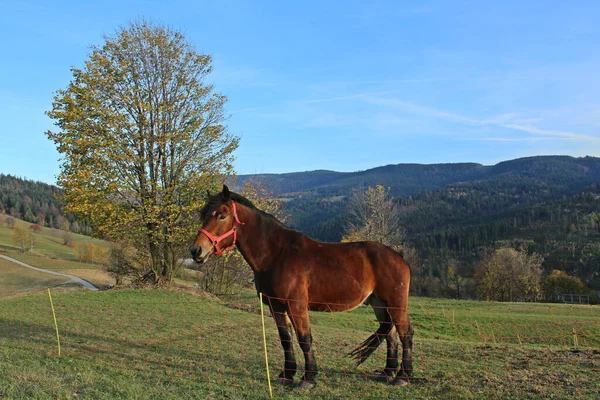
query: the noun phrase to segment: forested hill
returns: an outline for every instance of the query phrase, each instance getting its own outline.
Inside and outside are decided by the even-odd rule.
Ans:
[[[503,177],[517,182],[523,179],[532,180],[538,179],[553,185],[557,184],[575,189],[583,187],[600,179],[600,158],[591,157],[579,158],[564,156],[538,156],[505,161],[492,166],[485,166],[473,163],[439,164],[400,164],[383,166],[363,171],[346,173],[322,170],[282,174],[268,174],[240,175],[236,183],[241,187],[248,179],[266,183],[273,192],[282,196],[303,194],[301,195],[331,196],[346,195],[358,188],[380,184],[390,188],[392,195],[406,197],[427,190],[441,189],[455,183],[494,179]]]
[[[433,164],[429,165],[415,164],[403,164],[383,166],[363,171],[346,173],[323,170],[282,174],[268,174],[242,175],[238,176],[237,184],[241,187],[248,180],[263,182],[275,193],[282,195],[312,194],[319,196],[330,196],[345,195],[357,188],[377,184],[381,184],[391,188],[392,194],[398,196],[406,196],[428,189],[442,188],[451,183],[482,178],[485,174],[487,167],[473,163],[463,163],[461,164]]]
[[[561,269],[581,277],[589,286],[600,289],[600,158],[589,157],[581,158],[558,156],[545,156],[510,160],[491,166],[483,166],[478,164],[392,165],[361,172],[336,175],[322,171],[291,174],[252,176],[254,180],[262,179],[285,200],[284,205],[289,215],[288,224],[318,239],[329,241],[340,241],[348,221],[347,198],[353,191],[380,184],[390,187],[391,193],[399,206],[402,227],[406,230],[408,242],[418,250],[419,258],[431,275],[442,278],[449,259],[453,259],[461,264],[465,275],[469,276],[482,248],[517,242],[526,243],[530,249],[545,256],[545,270]]]
[[[459,260],[464,276],[469,276],[482,248],[517,242],[527,243],[529,249],[545,256],[545,270],[561,269],[580,277],[591,287],[600,289],[600,158],[588,157],[545,156],[516,159],[489,166],[471,163],[422,165],[414,164],[391,165],[353,173],[318,171],[285,174],[243,175],[236,180],[239,188],[249,179],[266,182],[270,189],[281,198],[288,216],[287,224],[317,239],[328,241],[340,241],[348,222],[348,197],[355,191],[379,184],[387,186],[399,207],[402,228],[406,230],[408,243],[418,250],[419,259],[430,275],[442,278],[449,259]],[[61,190],[53,186],[0,174],[0,211],[28,221],[65,229],[66,223],[74,232],[90,234],[89,225],[70,216],[66,218],[61,214],[62,203],[55,197]]]
[[[24,179],[9,175],[0,174],[0,212],[29,222],[59,229],[68,230],[78,233],[89,235],[92,233],[88,222],[84,220],[79,220],[73,215],[64,216],[62,210],[62,204],[57,195],[61,194],[61,188],[41,182]]]

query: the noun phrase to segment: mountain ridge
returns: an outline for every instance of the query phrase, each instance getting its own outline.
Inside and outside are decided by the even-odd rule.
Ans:
[[[283,196],[296,195],[302,192],[319,196],[337,196],[347,194],[354,189],[379,184],[389,187],[391,196],[409,196],[424,190],[441,189],[450,184],[503,176],[515,176],[544,178],[543,174],[552,174],[559,177],[567,173],[575,175],[575,181],[596,179],[600,179],[600,158],[587,156],[583,157],[559,156],[549,155],[526,157],[503,161],[493,165],[486,165],[468,162],[456,163],[438,163],[430,164],[410,163],[390,164],[354,172],[339,172],[327,170],[321,170],[276,174],[275,173],[238,175],[236,183],[237,187],[241,187],[249,180],[261,182],[267,186],[274,194]]]

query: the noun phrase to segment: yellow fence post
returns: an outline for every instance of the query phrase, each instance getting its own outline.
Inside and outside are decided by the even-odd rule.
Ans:
[[[266,369],[268,385],[269,388],[270,398],[273,398],[272,389],[270,378],[268,359],[267,345],[266,336],[265,323],[264,316],[263,301],[263,297],[262,292],[259,292],[259,296],[261,312],[262,325],[264,346],[265,360]]]
[[[53,316],[54,323],[56,334],[58,349],[58,355],[60,358],[61,353],[60,342],[59,334],[56,317],[52,299],[51,295],[50,288],[47,288],[50,301],[51,308]]]

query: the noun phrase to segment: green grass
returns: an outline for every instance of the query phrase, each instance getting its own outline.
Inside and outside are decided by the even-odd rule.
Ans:
[[[6,260],[0,258],[0,298],[6,297],[57,286],[70,280],[64,277],[47,274],[28,269]]]
[[[92,398],[97,399],[144,398],[268,398],[264,361],[260,315],[255,313],[258,301],[246,292],[231,302],[250,304],[250,312],[236,309],[232,305],[188,293],[163,290],[56,293],[54,300],[61,335],[62,357],[57,357],[56,341],[47,296],[30,296],[0,301],[0,398]],[[275,387],[275,398],[297,399],[364,398],[523,398],[596,398],[600,390],[600,307],[469,302],[412,298],[410,306],[416,332],[414,350],[416,380],[409,387],[400,389],[372,381],[366,376],[383,367],[385,355],[383,346],[359,369],[354,368],[352,360],[344,356],[376,329],[373,313],[365,306],[350,313],[311,313],[316,355],[321,369],[318,387],[309,392]],[[276,376],[282,363],[282,352],[273,322],[269,317],[266,321],[271,378]],[[573,327],[578,335],[578,348],[574,347]],[[298,360],[303,358],[296,347]]]
[[[67,260],[76,261],[74,247],[67,246],[63,244],[63,231],[44,227],[40,232],[35,234],[36,239],[36,243],[34,252],[39,255],[47,257]],[[13,241],[14,230],[3,225],[0,225],[0,249],[16,251],[20,250],[15,245]],[[72,234],[74,240],[79,245],[83,245],[91,242],[99,246],[108,247],[108,243],[104,241],[86,236],[77,234]],[[30,223],[21,220],[15,219],[16,226],[29,230]]]
[[[14,230],[0,225],[0,252],[25,263],[40,268],[69,274],[83,278],[98,287],[102,287],[109,284],[114,284],[114,280],[105,270],[105,266],[98,264],[83,263],[76,260],[74,247],[70,247],[63,244],[63,231],[43,227],[40,233],[35,234],[36,242],[34,250],[24,254],[13,243]],[[72,234],[75,241],[81,246],[90,242],[108,249],[108,242],[81,235]],[[17,274],[13,274],[9,278],[22,278],[12,283],[8,277],[3,280],[5,286],[20,285],[22,292],[26,291],[26,278],[32,274],[26,274],[21,277]],[[33,279],[30,286],[31,290],[36,290],[43,286],[43,279]],[[24,221],[15,219],[16,225],[27,230],[31,224]],[[54,282],[52,278],[48,278],[50,283]]]
[[[19,253],[11,252],[6,254],[18,260],[36,267],[46,269],[53,270],[59,272],[65,272],[65,270],[80,269],[101,270],[105,270],[104,266],[97,264],[82,263],[82,262],[53,258],[38,255],[29,253]]]

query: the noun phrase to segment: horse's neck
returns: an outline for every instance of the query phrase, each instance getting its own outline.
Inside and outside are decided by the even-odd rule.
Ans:
[[[244,225],[237,239],[237,247],[254,272],[258,272],[263,270],[272,264],[278,245],[286,229],[281,224],[268,220],[268,217],[263,215],[256,210],[243,206],[240,219]]]

